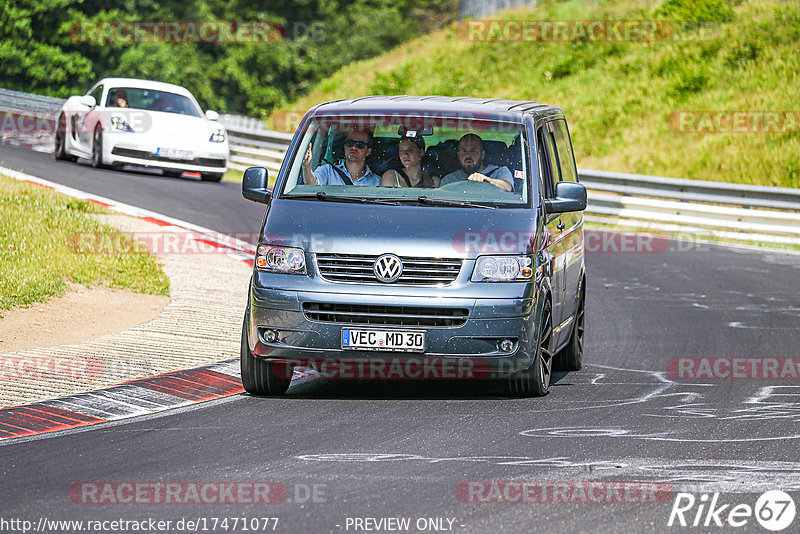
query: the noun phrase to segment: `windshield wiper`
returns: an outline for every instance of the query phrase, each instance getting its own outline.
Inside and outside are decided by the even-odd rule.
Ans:
[[[335,195],[327,195],[324,191],[320,191],[314,194],[289,195],[285,195],[284,198],[291,199],[313,199],[326,201],[358,203],[379,204],[393,205],[396,206],[400,204],[395,201],[391,201],[383,199],[379,199],[362,197],[345,196]]]
[[[436,199],[425,196],[420,196],[415,199],[402,199],[404,200],[413,201],[422,204],[467,207],[473,207],[487,209],[496,209],[496,207],[494,206],[477,203],[469,201],[463,201],[443,199]]]

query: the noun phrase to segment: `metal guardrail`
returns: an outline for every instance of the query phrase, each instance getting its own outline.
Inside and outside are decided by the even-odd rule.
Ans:
[[[293,135],[234,123],[226,115],[220,118],[228,133],[231,156],[229,163],[230,168],[242,171],[251,166],[264,166],[275,175],[280,169],[286,151]]]
[[[800,189],[782,188],[651,176],[584,169],[579,169],[579,177],[589,191],[589,205],[585,214],[585,221],[652,231],[675,232],[696,237],[704,237],[775,244],[800,244]],[[278,173],[293,135],[267,130],[259,119],[224,114],[220,119],[228,131],[231,156],[229,165],[232,169],[243,170],[251,166],[264,166],[273,174]],[[50,117],[64,100],[0,89],[0,118],[5,112]],[[37,131],[28,136],[18,134],[11,142],[27,144],[36,150],[53,150],[52,133]],[[6,142],[6,133],[0,130],[0,134]]]
[[[56,98],[3,89],[0,89],[0,141],[22,146],[39,151],[52,151],[53,145],[53,136],[55,129],[56,116],[65,99]]]
[[[579,177],[589,191],[589,205],[584,216],[587,222],[606,224],[652,231],[678,233],[696,237],[758,242],[769,244],[789,244],[800,245],[800,189],[796,189],[671,178],[584,169],[579,169]],[[292,135],[259,128],[248,128],[226,123],[231,146],[231,167],[242,170],[248,166],[263,165],[273,173],[278,172]]]

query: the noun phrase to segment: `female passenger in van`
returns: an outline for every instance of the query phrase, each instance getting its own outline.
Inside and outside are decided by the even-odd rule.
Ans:
[[[422,159],[425,153],[425,146],[424,139],[420,136],[405,137],[400,140],[398,148],[399,158],[403,168],[399,170],[391,169],[385,172],[382,177],[381,185],[391,187],[437,188],[442,180],[437,176],[433,176],[423,171],[422,166]]]

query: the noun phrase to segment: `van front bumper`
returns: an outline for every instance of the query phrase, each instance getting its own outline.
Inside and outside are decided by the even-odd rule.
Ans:
[[[540,309],[536,297],[499,299],[415,296],[411,297],[295,291],[262,288],[252,285],[247,323],[249,347],[252,354],[263,359],[316,368],[323,371],[332,369],[343,378],[377,378],[375,371],[382,361],[387,366],[394,364],[411,378],[446,378],[448,368],[452,378],[491,378],[528,368],[533,361],[536,345],[536,323]],[[359,329],[389,329],[393,331],[425,332],[425,352],[377,351],[343,349],[341,344],[342,328]],[[410,376],[426,366],[433,362],[438,366],[430,375]],[[448,318],[432,321],[440,324],[418,324],[420,315]],[[511,340],[510,351],[507,343],[501,348],[503,340]],[[356,309],[356,317],[348,314]]]

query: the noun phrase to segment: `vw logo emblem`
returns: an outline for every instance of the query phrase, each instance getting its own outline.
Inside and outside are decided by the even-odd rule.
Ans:
[[[400,258],[393,254],[384,254],[376,259],[373,265],[373,271],[376,277],[380,282],[387,283],[391,283],[399,279],[403,272],[403,264]]]

